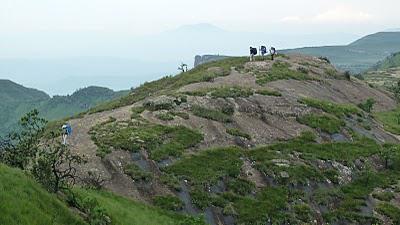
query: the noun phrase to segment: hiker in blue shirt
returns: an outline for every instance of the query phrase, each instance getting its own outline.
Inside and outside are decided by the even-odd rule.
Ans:
[[[63,142],[62,143],[63,145],[67,145],[67,140],[68,136],[72,135],[72,128],[70,124],[68,123],[67,123],[63,125],[62,128],[62,137],[63,141],[62,139]]]

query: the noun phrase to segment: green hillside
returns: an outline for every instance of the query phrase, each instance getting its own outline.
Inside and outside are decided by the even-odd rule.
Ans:
[[[22,171],[10,168],[0,164],[0,224],[5,225],[15,225],[19,224],[42,225],[46,224],[65,225],[72,225],[85,224],[82,219],[77,216],[53,195],[47,192],[34,181],[26,176]]]
[[[124,95],[128,92],[127,91],[115,92],[109,89],[100,87],[90,87],[79,90],[68,96],[55,96],[52,98],[42,91],[25,87],[8,80],[0,80],[0,136],[5,134],[15,128],[19,118],[27,112],[35,108],[39,110],[42,116],[49,120],[58,119],[74,115],[80,112],[85,111],[105,101],[111,100]]]
[[[60,201],[56,195],[49,193],[20,170],[10,168],[0,163],[0,225],[80,225],[87,224],[76,212],[68,208],[64,202]],[[146,224],[169,225],[184,225],[196,221],[186,216],[169,212],[132,201],[105,191],[97,191],[93,190],[77,189],[75,192],[80,199],[95,199],[110,217],[112,225],[139,225]]]
[[[328,57],[334,65],[343,70],[348,70],[354,73],[359,73],[368,69],[391,54],[400,51],[400,32],[381,32],[366,36],[346,46],[335,46],[313,47],[300,48],[296,49],[283,50],[282,53],[298,53],[310,55]]]

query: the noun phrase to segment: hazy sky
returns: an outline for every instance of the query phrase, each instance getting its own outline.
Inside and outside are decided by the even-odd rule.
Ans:
[[[10,79],[25,85],[42,89],[52,94],[67,93],[81,87],[93,84],[107,86],[115,89],[128,88],[165,75],[176,73],[176,66],[181,62],[192,63],[195,54],[214,54],[243,55],[247,54],[248,46],[266,43],[279,48],[289,48],[324,45],[345,45],[365,35],[389,29],[400,28],[400,0],[203,0],[20,0],[0,0],[0,78]],[[187,26],[183,29],[178,29],[181,25],[200,24],[213,24],[206,26]]]
[[[268,30],[287,32],[298,30],[305,32],[326,32],[333,31],[362,34],[390,28],[400,27],[399,0],[269,0],[139,0],[4,0],[0,0],[0,33],[15,33],[35,31],[110,31],[140,35],[159,32],[177,27],[185,24],[202,23],[210,23],[229,30],[245,31]]]

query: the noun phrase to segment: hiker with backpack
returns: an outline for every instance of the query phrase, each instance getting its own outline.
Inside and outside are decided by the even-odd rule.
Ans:
[[[255,61],[255,55],[257,55],[257,48],[250,47],[250,61]]]
[[[267,50],[266,46],[261,46],[260,48],[260,52],[262,56],[263,57],[265,57],[263,56],[267,54]]]
[[[277,53],[276,49],[273,47],[271,47],[270,50],[271,60],[274,60],[274,57]]]
[[[68,123],[67,123],[63,125],[62,128],[62,143],[63,145],[67,145],[67,140],[68,136],[72,135],[72,128],[70,124]]]

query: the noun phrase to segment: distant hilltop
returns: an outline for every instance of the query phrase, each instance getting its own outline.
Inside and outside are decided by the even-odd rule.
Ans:
[[[202,55],[197,55],[195,56],[194,67],[197,67],[199,65],[210,62],[224,59],[229,57],[230,56],[213,55],[206,55],[200,56]]]

